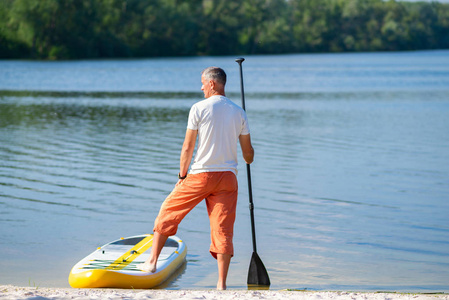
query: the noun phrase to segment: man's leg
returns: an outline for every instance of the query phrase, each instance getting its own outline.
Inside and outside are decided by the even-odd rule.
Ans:
[[[154,232],[153,239],[153,243],[150,255],[148,259],[146,260],[144,264],[139,264],[137,267],[142,270],[148,272],[152,273],[156,272],[156,268],[157,260],[166,241],[167,241],[168,237],[157,232]]]
[[[229,268],[231,259],[231,255],[229,254],[217,254],[218,274],[217,290],[226,290],[226,281]]]
[[[136,267],[146,272],[155,272],[157,260],[164,245],[169,236],[176,234],[178,225],[185,216],[200,202],[209,194],[206,188],[207,178],[207,173],[199,173],[201,174],[190,175],[179,184],[177,184],[172,192],[165,200],[155,221],[153,243],[150,256],[144,264],[140,264]]]
[[[219,184],[214,192],[210,196],[206,198],[206,204],[210,220],[211,232],[211,243],[210,252],[213,257],[217,259],[218,269],[218,276],[217,289],[222,290],[227,289],[226,281],[231,259],[234,253],[233,244],[233,230],[235,219],[238,189],[236,176],[231,172],[215,173],[216,179]]]

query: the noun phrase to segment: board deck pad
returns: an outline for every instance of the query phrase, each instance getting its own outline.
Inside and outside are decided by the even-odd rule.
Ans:
[[[69,276],[69,282],[72,287],[77,288],[99,288],[103,287],[126,288],[152,288],[158,286],[170,277],[184,262],[187,250],[184,242],[176,236],[169,237],[162,250],[158,260],[155,273],[144,272],[137,268],[137,264],[144,263],[149,256],[153,240],[153,235],[149,234],[134,236],[117,240],[100,247],[76,264],[72,269]]]

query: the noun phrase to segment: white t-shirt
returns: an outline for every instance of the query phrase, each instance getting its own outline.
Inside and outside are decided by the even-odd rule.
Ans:
[[[198,142],[197,151],[189,173],[194,174],[205,172],[218,172],[231,171],[237,175],[237,145],[240,135],[246,135],[250,133],[246,114],[244,110],[225,96],[212,96],[193,105],[190,110],[187,129],[198,130]]]

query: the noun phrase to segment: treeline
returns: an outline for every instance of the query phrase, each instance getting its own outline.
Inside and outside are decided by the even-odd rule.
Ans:
[[[410,2],[374,0],[0,0],[0,58],[74,59],[89,58],[212,55],[258,54],[313,52],[377,51],[432,49],[449,48],[449,5],[436,2]]]

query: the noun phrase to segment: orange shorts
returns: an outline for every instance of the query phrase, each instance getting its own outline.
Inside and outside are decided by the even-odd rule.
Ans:
[[[208,172],[196,174],[189,174],[186,179],[177,184],[173,190],[165,200],[162,205],[158,215],[155,221],[154,231],[166,236],[170,236],[176,234],[179,224],[186,215],[198,204],[205,198],[210,221],[211,237],[211,241],[210,252],[214,258],[217,258],[216,254],[234,254],[233,243],[233,229],[235,220],[238,189],[237,179],[234,172]]]

